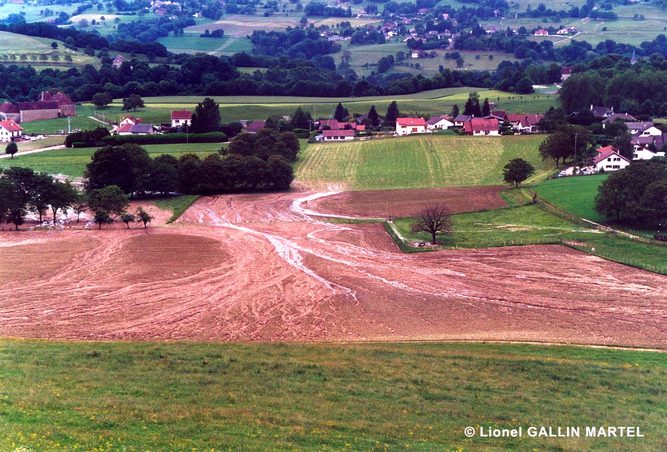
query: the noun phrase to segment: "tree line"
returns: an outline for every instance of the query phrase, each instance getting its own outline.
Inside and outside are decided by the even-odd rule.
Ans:
[[[165,195],[177,192],[187,194],[211,194],[233,192],[288,189],[294,177],[290,162],[295,160],[299,150],[299,142],[294,133],[265,129],[256,134],[243,133],[236,136],[227,147],[202,159],[196,154],[184,154],[178,158],[167,154],[151,159],[146,150],[135,144],[127,144],[119,146],[105,146],[94,153],[86,171],[86,190],[90,191],[110,186],[116,186],[128,196],[139,197],[147,195]]]

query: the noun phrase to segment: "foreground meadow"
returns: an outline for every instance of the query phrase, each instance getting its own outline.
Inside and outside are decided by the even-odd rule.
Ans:
[[[59,449],[241,449],[387,449],[500,448],[661,450],[667,447],[667,395],[663,384],[667,376],[667,362],[664,353],[546,346],[471,344],[369,344],[329,345],[51,342],[5,340],[0,342],[1,422],[0,448],[4,450]],[[646,437],[633,439],[547,438],[492,439],[464,437],[464,426],[511,428],[530,425],[582,426],[637,425]]]

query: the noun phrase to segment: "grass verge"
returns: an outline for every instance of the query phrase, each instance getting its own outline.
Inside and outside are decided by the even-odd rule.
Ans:
[[[161,209],[165,210],[169,210],[173,213],[171,217],[166,223],[172,223],[178,219],[199,197],[198,195],[181,195],[173,197],[155,200],[155,205]]]
[[[614,449],[627,446],[636,450],[664,450],[667,446],[667,392],[663,383],[667,378],[667,362],[664,353],[572,347],[507,344],[356,344],[334,345],[55,342],[2,340],[0,344],[0,370],[2,409],[1,450],[53,449],[146,449],[171,450],[224,448],[237,449],[406,449]],[[465,438],[464,426],[510,428],[532,425],[576,426],[638,425],[645,437],[636,439],[600,438]]]

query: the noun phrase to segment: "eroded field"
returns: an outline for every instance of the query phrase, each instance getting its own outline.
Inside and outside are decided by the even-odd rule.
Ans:
[[[489,186],[487,187],[457,187],[437,189],[381,190],[346,192],[320,198],[309,203],[316,212],[346,216],[385,218],[392,217],[408,217],[415,216],[421,210],[435,204],[445,204],[451,213],[459,213],[495,209],[507,206],[500,193],[506,186]]]
[[[319,221],[310,215],[318,203],[327,204],[320,193],[297,192],[278,194],[218,196],[199,199],[174,226],[157,225],[147,230],[115,228],[100,231],[78,230],[43,232],[0,232],[0,336],[85,339],[169,339],[274,341],[365,340],[494,340],[563,342],[667,348],[667,279],[558,246],[533,246],[412,254],[401,254],[379,224],[337,224]]]

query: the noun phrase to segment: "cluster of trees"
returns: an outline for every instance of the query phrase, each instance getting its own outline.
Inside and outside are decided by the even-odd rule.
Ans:
[[[12,223],[17,231],[24,222],[26,215],[30,212],[37,214],[41,223],[50,209],[54,224],[57,222],[57,215],[59,211],[64,211],[71,207],[82,209],[81,205],[82,201],[77,192],[68,182],[61,182],[56,180],[48,174],[36,173],[31,169],[13,167],[0,172],[0,222]]]
[[[667,60],[657,55],[648,61],[636,63],[633,67],[619,57],[609,56],[594,60],[587,66],[578,67],[578,72],[574,74],[565,81],[560,92],[560,101],[567,112],[582,112],[590,109],[590,105],[601,105],[614,107],[615,111],[626,112],[636,115],[651,115],[662,116],[667,115]]]
[[[613,173],[600,186],[595,203],[596,210],[613,222],[639,228],[662,229],[667,223],[667,161],[663,159],[651,159],[653,160],[635,162],[627,168]]]
[[[279,132],[268,129],[256,134],[241,134],[234,138],[227,149],[223,149],[220,153],[211,155],[202,160],[195,154],[186,154],[177,159],[170,155],[161,155],[152,160],[146,151],[136,144],[112,145],[105,146],[94,153],[86,171],[87,182],[86,190],[90,192],[114,185],[128,196],[142,196],[148,194],[165,195],[176,192],[191,194],[208,194],[239,191],[270,190],[288,189],[293,179],[293,172],[289,162],[294,160],[299,150],[299,140],[290,132]]]
[[[100,230],[104,224],[109,224],[113,222],[114,217],[118,217],[122,222],[126,224],[128,229],[130,222],[141,221],[146,229],[153,218],[153,217],[140,206],[136,211],[136,215],[127,211],[129,204],[129,197],[117,186],[112,185],[97,189],[93,189],[87,195],[86,200],[88,209],[93,213],[93,218]]]
[[[318,55],[323,55],[335,53],[341,50],[340,44],[322,38],[316,29],[289,28],[285,31],[271,31],[257,30],[253,32],[250,38],[253,44],[253,53],[258,55],[271,56],[287,56],[291,58],[299,58],[310,59]]]
[[[4,24],[0,23],[0,31],[8,31],[14,33],[63,41],[71,48],[78,48],[94,50],[98,50],[109,49],[124,52],[150,54],[160,57],[164,57],[168,56],[167,48],[156,42],[138,41],[136,37],[129,36],[129,39],[116,39],[110,40],[97,34],[80,31],[74,28],[61,28],[54,24],[39,22],[32,23],[18,22],[19,23]]]
[[[580,161],[588,159],[593,151],[591,145],[593,141],[593,136],[591,132],[588,128],[582,126],[569,124],[564,124],[559,126],[540,144],[539,151],[543,159],[552,159],[558,167],[559,163],[564,163],[568,158]]]

